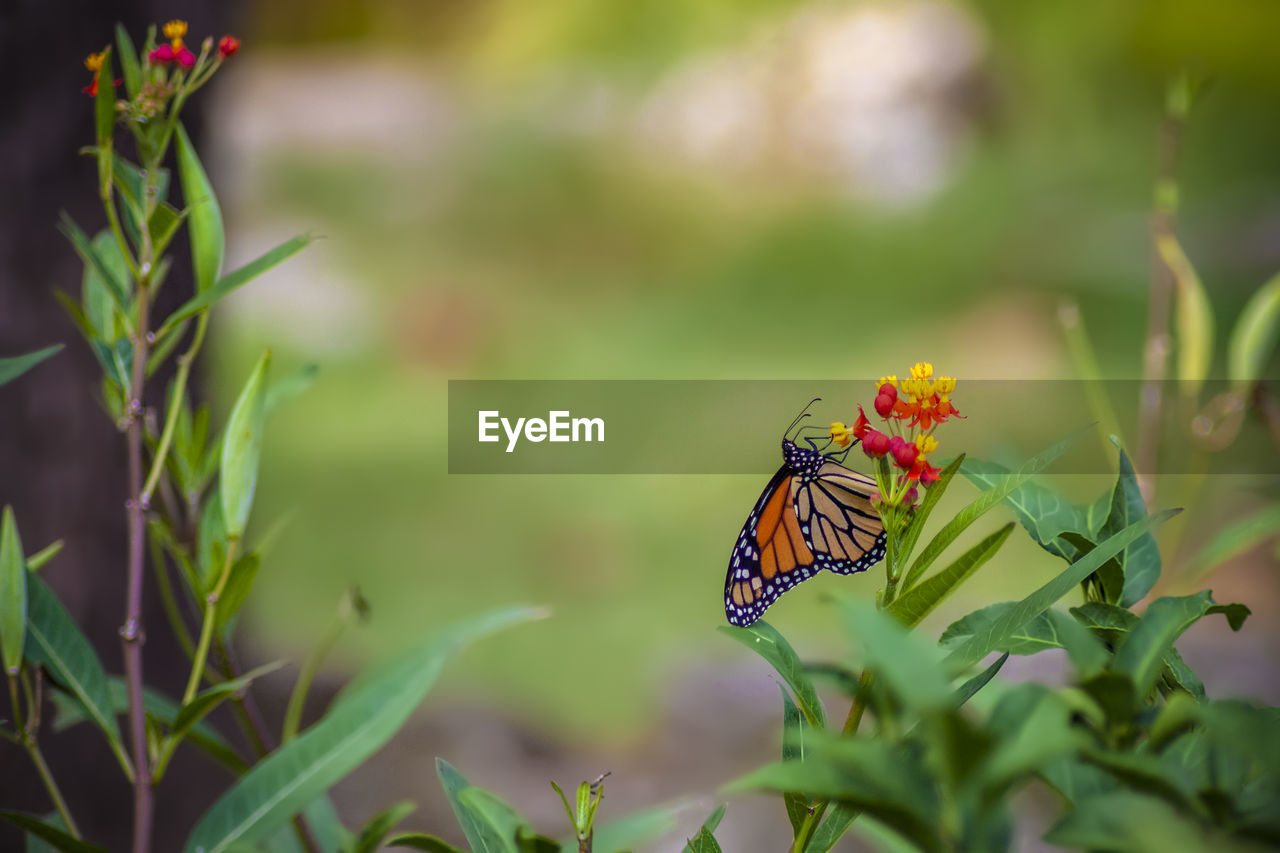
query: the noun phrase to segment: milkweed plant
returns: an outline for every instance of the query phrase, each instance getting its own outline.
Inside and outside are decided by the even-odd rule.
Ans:
[[[890,850],[1000,851],[1014,846],[1012,795],[1031,785],[1051,790],[1058,813],[1044,839],[1054,846],[1091,850],[1249,850],[1280,844],[1280,717],[1274,707],[1212,698],[1174,646],[1181,633],[1202,617],[1222,617],[1237,631],[1251,611],[1242,604],[1215,602],[1209,592],[1147,600],[1162,568],[1154,531],[1176,511],[1149,512],[1123,448],[1114,486],[1088,506],[1076,506],[1034,479],[1079,436],[1068,438],[1012,471],[960,455],[938,465],[938,429],[961,414],[953,398],[958,384],[922,361],[901,381],[890,375],[875,383],[871,419],[860,405],[855,423],[832,422],[829,437],[838,449],[859,442],[873,469],[886,536],[885,581],[879,593],[836,602],[851,650],[835,663],[807,664],[768,622],[719,629],[765,658],[781,678],[781,759],[728,784],[724,792],[770,792],[792,829],[792,853],[828,851],[851,830]],[[308,246],[311,236],[296,236],[236,270],[222,270],[224,234],[217,198],[181,120],[182,107],[241,47],[232,35],[188,47],[188,24],[176,20],[150,30],[139,50],[125,31],[85,61],[96,139],[84,152],[95,160],[104,224],[91,234],[64,214],[60,227],[85,266],[79,297],[57,294],[102,370],[100,397],[123,437],[128,461],[127,550],[121,565],[123,674],[107,674],[84,634],[39,573],[62,543],[27,553],[10,506],[0,522],[0,644],[11,708],[0,735],[26,754],[49,797],[47,814],[0,809],[0,817],[27,833],[31,850],[101,851],[81,830],[42,750],[42,741],[77,723],[96,727],[116,759],[121,784],[133,788],[133,853],[151,852],[155,789],[166,782],[177,749],[201,749],[229,771],[226,789],[189,831],[184,853],[238,850],[366,853],[385,847],[448,852],[459,849],[430,834],[396,831],[414,804],[393,804],[353,831],[340,823],[327,791],[386,743],[424,699],[446,660],[465,643],[545,614],[529,606],[500,609],[442,629],[348,684],[313,725],[300,726],[311,682],[328,649],[365,607],[355,591],[342,601],[332,627],[300,668],[282,721],[270,726],[254,703],[254,686],[280,664],[243,671],[233,648],[232,628],[259,571],[261,542],[248,535],[261,445],[273,409],[297,382],[271,379],[269,351],[257,361],[221,426],[187,387],[218,301]],[[672,807],[596,824],[605,779],[581,783],[572,802],[557,785],[571,830],[560,842],[540,833],[496,794],[470,784],[456,768],[439,758],[438,778],[472,852],[624,851],[672,827]],[[997,553],[1019,525],[1061,568],[1055,577],[1021,600],[992,603],[953,622],[936,642],[916,630],[923,619]],[[1072,669],[1067,685],[1007,684],[997,677],[1011,655],[1030,655],[1063,649]],[[184,690],[178,697],[147,686],[143,640],[177,643],[191,665]],[[184,228],[191,248],[193,292],[166,317],[153,312],[171,265],[170,246]],[[977,496],[941,526],[931,524],[934,509],[959,476],[978,489]],[[957,539],[1000,505],[1017,516],[957,554]],[[722,805],[687,840],[686,851],[717,851]],[[0,383],[13,380],[61,347],[0,360]],[[243,730],[245,749],[233,743],[204,718],[226,704]],[[141,624],[144,585],[163,602],[169,632]],[[830,722],[817,685],[848,697],[843,725]]]

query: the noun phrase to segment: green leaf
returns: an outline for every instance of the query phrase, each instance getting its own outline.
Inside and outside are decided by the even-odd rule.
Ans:
[[[5,504],[0,530],[0,646],[6,671],[11,675],[17,675],[21,670],[27,619],[27,571],[20,538],[11,506]]]
[[[1086,579],[1086,586],[1091,579],[1101,591],[1105,603],[1118,605],[1124,595],[1125,571],[1119,555],[1103,563],[1091,577]],[[1061,539],[1076,549],[1078,555],[1083,555],[1092,551],[1096,546],[1096,542],[1081,534],[1067,531],[1062,534]]]
[[[1250,298],[1242,311],[1231,333],[1228,345],[1228,376],[1231,381],[1233,390],[1242,397],[1247,396],[1263,370],[1280,334],[1280,274],[1276,274]]]
[[[1061,847],[1126,851],[1186,851],[1211,849],[1198,826],[1161,800],[1131,791],[1121,790],[1080,800],[1043,838],[1047,843]]]
[[[162,202],[157,204],[148,222],[148,229],[153,247],[153,252],[157,255],[163,253],[178,230],[184,218],[183,214],[169,204]]]
[[[911,588],[889,606],[888,611],[909,627],[916,625],[953,591],[996,553],[1012,531],[1014,524],[1009,523],[987,537],[967,551],[946,569],[935,574]]]
[[[1083,511],[1069,502],[1061,494],[1031,480],[1011,491],[1005,498],[1020,523],[1036,543],[1045,550],[1070,562],[1078,556],[1078,551],[1059,537],[1066,531],[1092,530]],[[964,464],[962,472],[974,485],[986,489],[993,488],[1011,474],[1007,469],[994,463],[969,458]]]
[[[1011,632],[993,651],[1022,656],[1035,654],[1048,649],[1059,648],[1061,644],[1054,625],[1045,613],[1041,613]],[[1017,602],[999,602],[970,613],[948,626],[939,639],[939,644],[946,648],[957,649],[977,635],[990,630],[1016,607]]]
[[[473,843],[473,853],[520,853],[517,840],[523,829],[529,828],[529,823],[508,804],[492,792],[470,785],[458,793],[458,802],[472,814],[481,829],[480,843]]]
[[[249,553],[234,561],[229,573],[227,583],[215,606],[215,615],[214,624],[215,630],[222,630],[239,611],[250,593],[260,565],[260,556],[256,553]]]
[[[250,514],[257,478],[265,413],[266,376],[270,357],[269,350],[259,360],[242,390],[229,417],[223,441],[220,466],[220,493],[224,520],[228,537],[237,540],[243,535]]]
[[[1229,626],[1232,631],[1239,631],[1248,617],[1252,612],[1250,608],[1240,603],[1233,603],[1229,604],[1214,604],[1208,608],[1205,615],[1216,614],[1222,614],[1227,618]]]
[[[1029,683],[1012,688],[1000,698],[984,728],[992,739],[993,747],[981,769],[981,780],[985,790],[999,793],[1016,781],[1041,769],[1055,760],[1073,753],[1085,742],[1085,734],[1071,725],[1071,708],[1054,693],[1041,685]]]
[[[936,834],[938,798],[935,782],[922,763],[918,750],[909,744],[893,744],[880,740],[815,733],[814,750],[805,762],[781,762],[765,766],[729,784],[726,790],[733,792],[764,790],[779,792],[804,789],[816,796],[841,801],[881,820],[911,840],[925,851],[938,851],[943,848]]]
[[[1071,805],[1094,796],[1116,790],[1118,785],[1112,776],[1099,768],[1070,757],[1047,763],[1040,771],[1041,777]]]
[[[193,830],[184,848],[187,853],[220,853],[239,843],[253,843],[272,834],[295,814],[383,746],[424,699],[449,656],[466,643],[504,627],[541,616],[543,612],[525,608],[510,608],[489,613],[426,639],[385,664],[363,672],[342,691],[321,720],[256,765],[206,812]]]
[[[910,632],[899,622],[877,609],[868,601],[856,599],[840,601],[845,626],[860,645],[866,667],[874,671],[908,707],[920,710],[944,709],[951,706],[953,693],[948,679],[939,663],[939,649],[919,635]]]
[[[1090,602],[1080,607],[1071,608],[1072,615],[1100,639],[1112,646],[1118,646],[1132,626],[1137,623],[1139,617],[1127,609],[1098,602]],[[1165,654],[1163,676],[1171,687],[1175,687],[1202,699],[1205,695],[1204,685],[1185,663],[1174,647]]]
[[[351,853],[376,853],[383,845],[384,841],[396,825],[416,809],[416,804],[404,800],[376,814],[363,827],[351,849]]]
[[[1123,551],[1121,559],[1124,574],[1123,593],[1118,601],[1122,606],[1130,607],[1144,597],[1156,583],[1161,573],[1161,560],[1157,544],[1153,536],[1149,533],[1140,537]],[[1099,539],[1113,534],[1148,515],[1132,465],[1123,448],[1119,448],[1118,466],[1119,473],[1113,492],[1110,513],[1097,534]]]
[[[1002,668],[1009,658],[1010,653],[1006,652],[980,673],[969,679],[955,691],[955,706],[960,707],[965,704],[994,678]]]
[[[1150,529],[1177,514],[1178,510],[1167,510],[1134,523],[1099,544],[1095,550],[1069,566],[1057,576],[1011,607],[990,625],[985,627],[949,654],[946,663],[957,669],[963,669],[977,663],[990,652],[1004,646],[1018,629],[1047,610],[1054,603],[1076,587],[1102,564]]]
[[[161,331],[165,332],[180,322],[211,306],[255,278],[278,265],[300,251],[315,239],[309,235],[299,235],[268,251],[254,260],[221,278],[211,287],[199,291],[196,296],[186,302],[164,321]],[[193,213],[188,215],[189,220],[193,217]]]
[[[116,272],[99,249],[64,210],[60,219],[59,228],[69,240],[86,267],[99,277],[115,307],[122,315],[129,316],[128,305],[129,300],[127,280]]]
[[[703,826],[697,834],[687,844],[686,849],[692,853],[722,853],[722,849],[714,837],[714,835]]]
[[[433,853],[467,853],[436,837],[420,833],[406,833],[389,838],[386,843],[386,847],[396,847],[405,848]]]
[[[299,395],[309,388],[314,381],[319,371],[319,364],[309,363],[289,375],[272,383],[268,389],[265,406],[268,417],[281,405]]]
[[[473,853],[494,853],[508,849],[502,846],[501,838],[496,840],[490,836],[491,830],[487,821],[481,818],[461,797],[462,792],[471,788],[470,784],[455,767],[442,758],[437,757],[436,762],[437,773],[446,797]]]
[[[1084,432],[1079,431],[1027,461],[1015,472],[1001,479],[999,483],[981,494],[961,511],[937,533],[912,565],[905,578],[904,585],[908,588],[912,587],[937,557],[974,522],[1033,476],[1041,471],[1068,449]]]
[[[180,708],[173,719],[171,727],[171,737],[179,739],[185,736],[197,722],[201,720],[225,700],[248,687],[254,680],[279,669],[284,665],[284,661],[277,661],[256,668],[237,678],[218,683],[195,696],[190,702]]]
[[[809,725],[785,689],[780,684],[784,707],[784,720],[782,758],[785,761],[804,761],[806,740],[809,733]],[[783,796],[785,808],[793,830],[793,837],[798,836],[801,827],[808,815],[812,798],[800,792],[785,792]]]
[[[141,87],[141,72],[136,52],[130,36],[122,24],[117,23],[115,30],[117,51],[121,60],[122,72],[128,98],[135,98],[139,92]]]
[[[1174,321],[1177,344],[1177,375],[1183,386],[1184,395],[1192,397],[1197,395],[1209,371],[1212,362],[1214,327],[1212,306],[1195,270],[1176,239],[1171,234],[1162,234],[1156,238],[1156,248],[1173,275],[1175,283]]]
[[[64,540],[59,539],[32,555],[25,559],[27,570],[32,572],[37,571],[52,560],[62,549],[64,545]]]
[[[1129,788],[1157,796],[1175,806],[1180,812],[1193,814],[1197,811],[1194,786],[1189,780],[1176,774],[1167,773],[1159,757],[1149,753],[1115,751],[1099,749],[1085,749],[1082,753],[1084,760],[1110,774]]]
[[[313,800],[303,811],[301,815],[315,840],[319,850],[325,853],[337,853],[345,850],[354,840],[339,819],[330,796],[326,793]],[[295,828],[291,825],[284,825],[264,845],[269,853],[308,853],[299,840]]]
[[[783,636],[764,620],[760,620],[749,627],[719,626],[718,630],[753,650],[767,661],[791,689],[797,705],[813,728],[824,728],[826,724],[825,711],[812,682],[804,670],[798,656]]]
[[[1145,697],[1151,690],[1164,665],[1164,657],[1183,632],[1207,613],[1210,605],[1210,594],[1206,591],[1183,597],[1163,597],[1151,603],[1137,623],[1131,628],[1116,650],[1113,666],[1113,670],[1130,675],[1139,697]]]
[[[1072,616],[1054,609],[1049,609],[1045,613],[1061,647],[1065,649],[1079,678],[1086,678],[1097,673],[1107,666],[1111,656],[1099,638]]]
[[[197,293],[209,290],[217,280],[223,259],[225,238],[219,205],[204,169],[183,126],[179,123],[176,127],[176,155],[178,174],[187,211],[192,255],[192,261]]]
[[[925,496],[921,503],[912,514],[911,520],[903,534],[898,546],[898,558],[903,564],[909,559],[930,515],[965,460],[966,455],[962,454],[947,464],[936,481],[925,489]]]
[[[43,840],[64,853],[106,853],[105,849],[79,840],[65,832],[31,815],[11,810],[0,810],[0,818]]]
[[[129,768],[116,719],[110,701],[105,672],[91,645],[54,594],[37,575],[27,577],[28,615],[25,652],[28,659],[43,666],[53,680],[72,694],[81,702],[90,719],[106,736],[123,767]]]
[[[853,823],[862,813],[861,808],[842,802],[834,803],[825,818],[814,832],[804,853],[828,853],[845,834]]]
[[[0,358],[0,385],[3,385],[21,375],[36,365],[55,354],[63,348],[63,344],[57,344],[20,356],[5,358]]]

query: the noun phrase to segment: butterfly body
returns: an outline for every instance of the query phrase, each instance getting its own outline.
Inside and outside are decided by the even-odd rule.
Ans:
[[[784,592],[824,569],[844,575],[864,571],[884,556],[885,541],[882,523],[869,499],[876,487],[873,480],[848,469],[815,447],[805,448],[786,438],[782,441],[783,464],[768,484],[747,519],[731,551],[725,587],[725,612],[731,625],[750,626]]]

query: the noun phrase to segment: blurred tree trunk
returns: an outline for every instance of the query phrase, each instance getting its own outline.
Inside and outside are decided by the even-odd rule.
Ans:
[[[16,355],[62,341],[64,351],[0,390],[0,502],[12,504],[28,553],[61,537],[67,545],[42,573],[91,639],[109,673],[122,672],[119,631],[124,611],[126,469],[124,439],[98,402],[98,366],[53,295],[55,287],[79,298],[82,266],[54,224],[64,208],[91,234],[106,220],[96,196],[96,165],[77,150],[92,141],[92,103],[80,90],[90,81],[82,59],[111,41],[117,20],[140,42],[147,26],[179,13],[191,17],[192,42],[227,31],[230,6],[211,0],[189,0],[179,5],[131,0],[110,3],[7,0],[0,12],[0,63],[7,92],[0,136],[0,356]],[[88,838],[111,849],[127,849],[131,830],[131,790],[97,731],[84,725],[57,736],[51,729],[48,702],[39,741],[78,823]],[[158,793],[154,850],[179,850],[191,823],[227,783],[227,776],[199,756],[183,749]],[[173,641],[154,594],[145,601],[145,673],[148,683],[180,694],[186,663]],[[53,810],[22,749],[0,741],[0,806],[43,814]],[[175,270],[161,296],[161,317],[191,291],[187,248],[175,246]],[[197,139],[203,126],[200,96],[184,110],[184,121]],[[19,834],[0,826],[0,850],[22,849]],[[154,407],[167,376],[151,383],[146,403]]]

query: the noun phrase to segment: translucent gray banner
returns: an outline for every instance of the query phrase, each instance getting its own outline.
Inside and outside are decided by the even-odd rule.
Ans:
[[[875,381],[863,380],[649,380],[455,380],[448,383],[448,469],[451,474],[763,474],[777,468],[782,433],[812,398],[820,397],[806,422],[825,428],[832,420],[853,423],[862,404],[874,426],[883,426],[873,409]],[[936,461],[961,453],[1014,466],[1080,429],[1096,425],[1049,469],[1054,474],[1103,474],[1115,471],[1116,453],[1106,436],[1117,430],[1132,456],[1140,381],[1113,381],[1089,384],[1074,381],[962,380],[951,398],[962,415],[938,426]],[[1280,468],[1276,429],[1253,401],[1234,394],[1226,383],[1208,383],[1193,397],[1188,387],[1169,381],[1161,386],[1163,404],[1155,470],[1140,474],[1278,475]],[[849,462],[859,468],[861,452],[855,448]]]

